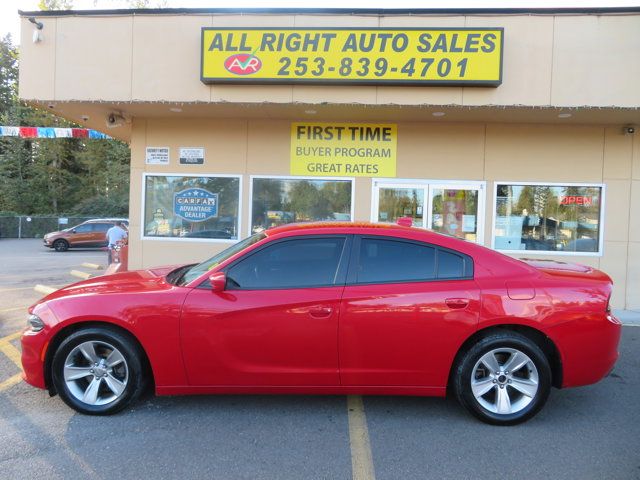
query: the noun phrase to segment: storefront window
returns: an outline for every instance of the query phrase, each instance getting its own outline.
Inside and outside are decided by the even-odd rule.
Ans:
[[[251,225],[252,233],[283,224],[295,222],[326,221],[352,221],[352,180],[342,180],[289,178],[271,178],[252,178],[252,218]]]
[[[506,184],[496,184],[496,204],[494,238],[494,247],[499,250],[529,250],[551,252],[576,252],[595,253],[599,252],[601,229],[601,212],[602,186]]]
[[[145,179],[144,236],[151,237],[198,239],[239,240],[239,232],[240,176],[183,176],[147,175]]]

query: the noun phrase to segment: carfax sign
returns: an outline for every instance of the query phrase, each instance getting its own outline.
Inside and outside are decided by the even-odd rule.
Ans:
[[[201,222],[218,216],[218,194],[210,192],[201,188],[191,188],[180,191],[174,194],[174,214],[182,218],[191,222]]]
[[[386,29],[324,29],[314,28],[296,29],[278,28],[268,29],[203,27],[201,42],[201,80],[205,83],[283,83],[354,84],[456,85],[499,86],[502,80],[503,28]]]
[[[312,123],[292,123],[291,130],[290,174],[294,175],[311,176],[337,176],[396,177],[397,137],[397,125],[393,124]]]

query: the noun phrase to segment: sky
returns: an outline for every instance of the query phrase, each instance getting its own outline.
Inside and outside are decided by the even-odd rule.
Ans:
[[[150,6],[155,7],[161,4],[170,8],[226,8],[230,7],[237,8],[519,8],[586,7],[640,6],[640,0],[236,0],[232,2],[224,0],[150,0]],[[0,0],[0,36],[4,37],[7,33],[11,33],[14,43],[18,45],[20,25],[17,10],[29,11],[37,10],[38,0]],[[127,8],[129,2],[122,0],[73,0],[73,7],[78,10],[91,9],[102,9]]]

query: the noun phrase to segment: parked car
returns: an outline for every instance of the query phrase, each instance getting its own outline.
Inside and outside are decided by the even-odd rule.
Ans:
[[[88,220],[78,225],[59,231],[48,233],[43,237],[44,246],[54,249],[59,252],[63,252],[74,247],[103,247],[107,246],[106,232],[119,220],[126,229],[128,226],[128,219],[124,218],[105,218]]]
[[[80,282],[52,293],[29,309],[29,327],[22,336],[22,362],[27,383],[59,394],[68,405],[81,413],[102,415],[117,412],[132,403],[149,383],[158,395],[236,393],[363,394],[441,396],[451,391],[465,408],[485,422],[507,426],[533,417],[545,404],[551,387],[573,387],[597,382],[610,372],[617,358],[621,324],[610,312],[611,278],[590,267],[551,261],[520,261],[475,244],[422,229],[392,225],[337,222],[280,226],[251,236],[200,264],[132,271]]]

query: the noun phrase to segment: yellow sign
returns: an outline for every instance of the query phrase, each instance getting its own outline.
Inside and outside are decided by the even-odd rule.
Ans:
[[[311,176],[333,176],[396,177],[397,140],[397,125],[393,124],[312,123],[293,123],[291,127],[291,159],[290,170],[292,175]]]
[[[321,29],[315,28],[297,29],[275,28],[271,29],[231,28],[215,28],[203,27],[201,43],[201,80],[205,83],[247,83],[386,84],[499,86],[502,80],[503,28],[412,29]]]

